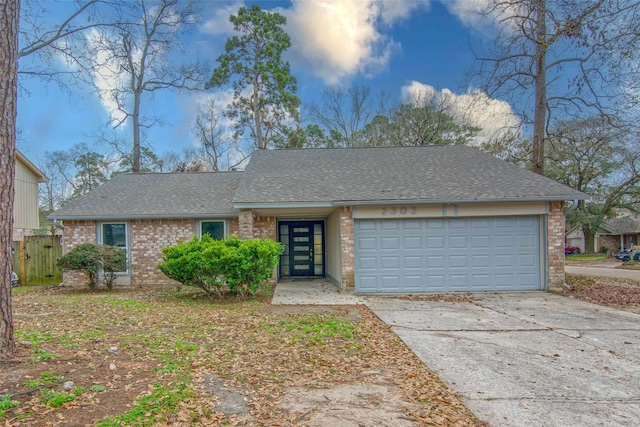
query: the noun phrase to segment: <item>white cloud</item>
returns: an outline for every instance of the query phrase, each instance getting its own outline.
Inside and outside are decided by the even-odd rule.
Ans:
[[[204,33],[212,35],[227,35],[233,33],[233,26],[230,21],[229,17],[236,14],[240,8],[244,6],[244,2],[240,1],[236,1],[225,5],[221,5],[217,2],[215,2],[216,6],[213,10],[213,15],[206,20],[200,29]]]
[[[356,74],[369,74],[374,73],[386,67],[393,52],[400,47],[391,37],[382,33],[380,27],[391,25],[399,20],[408,18],[412,12],[421,9],[428,9],[429,1],[369,0],[348,1],[334,0],[314,1],[294,0],[292,9],[278,11],[287,17],[287,31],[291,36],[294,61],[304,63],[308,69],[328,83],[334,84]]]
[[[119,72],[119,64],[112,58],[107,50],[100,48],[101,41],[100,40],[101,36],[96,29],[92,29],[87,36],[89,42],[96,50],[95,61],[97,65],[93,67],[94,79],[94,83],[99,95],[102,104],[107,112],[110,116],[113,125],[123,123],[126,119],[126,114],[118,108],[118,103],[116,99],[116,93],[122,82],[122,78]]]
[[[480,90],[473,90],[463,94],[456,94],[448,89],[443,89],[439,91],[433,87],[416,81],[413,81],[401,88],[403,102],[412,102],[417,104],[434,101],[439,105],[450,115],[460,123],[467,123],[481,129],[476,135],[473,142],[477,144],[491,140],[497,139],[519,130],[521,124],[520,120],[513,111],[509,103],[499,100],[490,98],[486,93]]]

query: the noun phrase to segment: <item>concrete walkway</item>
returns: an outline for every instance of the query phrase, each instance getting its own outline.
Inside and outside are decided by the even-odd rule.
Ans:
[[[631,270],[615,268],[619,263],[611,266],[603,267],[581,266],[569,265],[565,266],[565,270],[567,273],[576,274],[598,276],[624,278],[640,281],[640,270]]]
[[[294,280],[281,282],[277,284],[272,300],[272,304],[277,305],[325,305],[364,304],[364,298],[354,295],[353,291],[349,292],[342,292],[336,285],[325,279],[319,279],[309,280],[305,279],[300,281]]]

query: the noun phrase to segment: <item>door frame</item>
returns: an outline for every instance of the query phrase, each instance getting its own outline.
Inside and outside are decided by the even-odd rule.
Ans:
[[[287,278],[306,277],[310,278],[319,277],[325,277],[326,267],[326,257],[325,253],[326,241],[326,225],[324,219],[284,219],[277,221],[278,241],[284,244],[286,248],[284,253],[280,258],[278,273],[278,278]],[[310,269],[308,274],[292,274],[295,263],[294,254],[291,250],[293,235],[293,229],[308,226],[311,239],[310,245],[312,249]],[[318,252],[317,247],[313,242],[315,225],[321,225],[321,235],[320,252]],[[316,267],[320,265],[315,263],[314,259],[321,254],[321,274],[316,274]],[[287,227],[287,233],[282,233],[284,225]],[[288,264],[283,264],[286,256]],[[289,241],[283,241],[284,238]]]

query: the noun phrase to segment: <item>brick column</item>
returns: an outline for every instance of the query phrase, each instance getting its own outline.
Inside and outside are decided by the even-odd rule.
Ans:
[[[238,237],[242,239],[249,239],[254,238],[254,227],[253,212],[250,210],[243,210],[239,211],[238,224],[239,233],[238,231]]]
[[[564,247],[565,225],[564,202],[560,201],[554,201],[549,204],[550,208],[547,218],[548,270],[547,273],[549,289],[559,289],[565,284],[565,262]]]
[[[352,216],[352,208],[349,206],[342,206],[340,209],[340,227],[341,249],[341,281],[343,290],[352,290],[355,288],[354,269],[354,222]]]

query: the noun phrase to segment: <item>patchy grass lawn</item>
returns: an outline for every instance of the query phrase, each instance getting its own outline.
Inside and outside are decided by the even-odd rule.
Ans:
[[[481,425],[472,414],[375,315],[363,306],[271,306],[269,297],[247,301],[232,299],[208,300],[186,290],[179,293],[167,288],[118,289],[111,293],[60,288],[31,291],[26,286],[13,295],[18,352],[13,359],[0,361],[0,423],[9,426],[87,425],[91,426],[216,425],[296,426],[301,425],[387,425],[391,426],[434,425],[466,426]]]
[[[569,254],[565,255],[565,262],[569,265],[578,265],[585,262],[598,262],[607,261],[607,254],[602,254],[582,253],[580,254]]]

